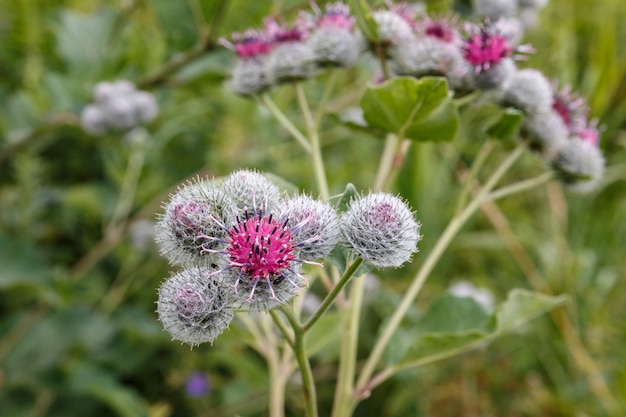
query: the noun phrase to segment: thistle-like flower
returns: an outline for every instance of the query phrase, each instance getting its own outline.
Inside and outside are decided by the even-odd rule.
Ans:
[[[227,235],[223,225],[227,225],[231,223],[236,213],[236,208],[235,204],[215,181],[197,179],[195,182],[186,184],[176,192],[164,206],[164,213],[159,215],[155,227],[155,240],[159,246],[161,254],[167,258],[172,265],[190,265],[209,266],[217,261],[210,251],[220,248],[221,242]]]
[[[282,212],[281,216],[287,218],[294,240],[299,243],[294,247],[298,252],[300,258],[304,260],[313,260],[325,258],[332,250],[336,245],[340,237],[339,226],[339,219],[334,209],[330,204],[316,200],[306,195],[300,195],[283,202]]]
[[[268,73],[278,83],[282,83],[305,80],[313,76],[317,68],[316,64],[314,51],[306,41],[309,35],[309,29],[308,25],[299,21],[291,28],[272,19],[265,20],[265,31],[272,40],[273,49],[268,59],[267,66]]]
[[[242,217],[237,216],[236,221],[229,227],[224,249],[212,252],[222,255],[223,259],[219,264],[221,268],[211,274],[229,288],[235,298],[234,305],[240,310],[267,310],[286,303],[297,294],[307,281],[300,273],[303,260],[297,258],[296,245],[288,225],[289,219],[277,219],[271,214],[267,214],[262,210],[256,209],[250,212],[245,211]]]
[[[551,162],[552,166],[558,174],[559,179],[566,189],[578,193],[587,193],[592,191],[597,188],[604,173],[605,160],[602,154],[598,148],[591,143],[576,137],[572,137],[562,146],[557,151]]]
[[[531,116],[549,112],[552,106],[553,100],[551,90],[550,83],[540,71],[532,69],[522,69],[513,74],[502,88],[500,100],[504,105],[511,106],[521,111],[526,115]]]
[[[476,87],[483,89],[495,88],[505,83],[515,71],[514,59],[524,59],[522,54],[534,51],[529,45],[514,46],[510,39],[503,34],[495,24],[486,21],[481,25],[469,25],[466,30],[467,34],[462,47],[464,57],[474,76]]]
[[[235,206],[237,211],[241,213],[247,210],[251,211],[254,207],[267,212],[272,212],[277,209],[281,198],[281,193],[278,187],[264,175],[254,170],[242,169],[232,173],[224,180],[222,188],[223,194],[227,196]]]
[[[565,145],[568,139],[569,134],[567,128],[557,113],[551,110],[547,112],[535,114],[524,118],[522,125],[522,131],[523,135],[529,142],[529,147],[548,159],[552,158],[558,149]]]
[[[326,5],[325,13],[315,6],[314,9],[315,15],[302,14],[302,20],[309,21],[313,31],[307,41],[314,53],[316,63],[320,66],[337,66],[346,68],[352,66],[356,61],[360,52],[363,48],[359,40],[352,30],[356,19],[351,15],[347,6],[341,3],[331,3]]]
[[[189,268],[181,271],[166,280],[158,290],[157,313],[165,329],[175,339],[193,346],[207,342],[211,342],[226,329],[233,318],[232,296],[228,288],[222,286],[216,281],[209,278],[210,270],[206,268]]]
[[[342,234],[354,252],[366,262],[378,268],[387,267],[398,267],[410,260],[413,253],[417,252],[416,244],[421,239],[419,222],[415,220],[413,212],[409,208],[400,198],[387,193],[380,192],[359,197],[352,201],[340,220]]]
[[[242,33],[236,33],[232,35],[232,42],[223,39],[219,40],[222,45],[236,53],[238,58],[231,73],[231,77],[227,85],[233,92],[245,96],[260,93],[272,87],[275,81],[267,69],[267,60],[274,46],[271,37],[263,31],[250,29]]]

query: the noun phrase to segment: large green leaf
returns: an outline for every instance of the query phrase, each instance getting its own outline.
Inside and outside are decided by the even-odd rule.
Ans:
[[[493,314],[488,314],[477,302],[470,298],[459,298],[448,295],[444,295],[434,302],[414,328],[402,330],[402,339],[397,341],[403,346],[403,355],[398,355],[398,346],[393,347],[394,353],[386,356],[391,362],[396,358],[401,358],[398,362],[400,367],[416,366],[459,354],[484,344],[565,302],[566,296],[554,297],[519,289],[515,289],[510,292],[506,301],[499,306]]]
[[[393,133],[401,137],[419,141],[449,141],[453,139],[458,128],[459,122],[458,112],[451,98],[446,79],[441,77],[424,77],[420,79],[405,77],[399,77],[388,81],[379,86],[369,87],[364,93],[360,104],[363,110],[365,119],[370,126],[383,129],[388,132]]]

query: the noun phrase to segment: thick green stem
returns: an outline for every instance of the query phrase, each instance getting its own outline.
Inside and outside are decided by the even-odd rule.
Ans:
[[[348,267],[337,284],[332,289],[327,295],[317,310],[302,327],[303,331],[307,331],[319,320],[332,304],[334,302],[338,295],[352,277],[356,271],[364,261],[360,258],[358,258]]]
[[[298,320],[290,306],[282,305],[280,309],[292,326],[294,333],[294,352],[302,378],[302,390],[305,402],[306,417],[318,417],[316,390],[315,383],[306,350],[305,343],[305,334]]]
[[[362,277],[352,283],[350,294],[350,305],[347,313],[343,318],[342,341],[340,355],[340,366],[336,385],[334,402],[332,416],[337,417],[350,416],[355,405],[355,397],[353,396],[356,365],[360,316],[365,285],[365,279]]]
[[[318,130],[309,106],[301,83],[297,83],[295,87],[299,105],[305,120],[310,141],[312,148],[312,157],[313,167],[316,183],[322,200],[328,201],[330,194],[322,156]]]
[[[452,219],[427,257],[406,292],[404,297],[392,316],[380,337],[377,341],[361,371],[357,384],[357,392],[363,392],[363,395],[367,395],[368,391],[363,391],[380,360],[385,349],[407,312],[410,308],[429,275],[451,241],[466,222],[485,201],[490,191],[522,153],[525,147],[520,144],[494,173],[475,197],[465,208],[461,213]]]
[[[279,122],[297,141],[303,148],[307,153],[312,153],[312,149],[311,144],[305,135],[298,130],[293,124],[276,105],[267,94],[261,94],[259,97],[261,102],[263,103]]]
[[[510,195],[536,187],[545,183],[555,178],[555,174],[553,171],[549,171],[535,177],[506,186],[494,191],[489,194],[489,200],[497,200]]]

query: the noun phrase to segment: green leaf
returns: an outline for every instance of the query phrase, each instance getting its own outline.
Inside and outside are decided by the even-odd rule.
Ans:
[[[521,112],[515,109],[507,108],[502,114],[498,121],[487,130],[488,134],[495,139],[509,139],[517,136],[519,131],[520,126],[523,120],[523,116]]]
[[[349,0],[349,6],[352,13],[356,18],[360,30],[368,40],[374,43],[378,43],[379,39],[378,34],[378,26],[372,15],[371,10],[368,4],[365,0]]]
[[[2,272],[0,275],[0,289],[7,289],[15,286],[24,285],[32,285],[38,287],[44,286],[48,283],[50,276],[50,268],[38,252],[35,247],[25,241],[13,239],[0,235],[0,264],[2,267]]]
[[[510,291],[506,301],[500,305],[496,312],[495,317],[497,325],[496,331],[501,333],[512,329],[519,326],[532,319],[566,302],[568,297],[564,295],[558,296],[550,296],[538,293],[520,289],[515,289]]]
[[[416,326],[418,330],[425,333],[460,332],[471,330],[487,330],[487,324],[489,323],[491,315],[478,303],[474,299],[467,297],[460,298],[448,293],[446,293],[436,299],[425,313],[420,319]]]
[[[137,417],[148,416],[146,408],[143,404],[142,398],[132,389],[124,386],[117,382],[113,375],[92,365],[85,363],[80,363],[71,369],[70,374],[70,385],[76,392],[88,395],[100,401],[108,406],[115,411],[116,415],[123,417]]]
[[[459,122],[458,111],[452,101],[445,78],[441,77],[424,77],[419,80],[407,77],[397,77],[378,86],[370,87],[364,92],[360,104],[363,110],[365,119],[369,125],[395,134],[402,138],[406,138],[421,141],[450,141],[455,137]]]
[[[86,78],[96,77],[101,74],[105,63],[113,58],[117,52],[116,45],[109,42],[115,22],[115,15],[109,11],[104,11],[91,15],[86,15],[66,10],[61,13],[60,22],[57,33],[57,51],[73,74],[86,75]]]
[[[337,210],[340,212],[344,212],[346,210],[352,199],[358,195],[358,192],[356,188],[352,183],[348,183],[344,191],[340,196],[335,205]]]
[[[434,302],[416,325],[410,329],[404,329],[399,333],[403,336],[396,342],[401,346],[394,346],[392,353],[385,356],[390,360],[401,357],[399,367],[411,367],[418,366],[465,352],[490,341],[565,302],[567,298],[563,296],[555,297],[519,289],[515,289],[510,292],[506,301],[497,308],[495,313],[488,315],[472,298],[457,298],[450,295],[444,295]]]

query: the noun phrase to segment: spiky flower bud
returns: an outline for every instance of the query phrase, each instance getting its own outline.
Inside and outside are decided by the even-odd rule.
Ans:
[[[576,137],[571,137],[564,145],[559,148],[551,161],[551,165],[556,171],[560,180],[566,189],[578,193],[589,193],[597,188],[604,173],[605,160],[602,154],[598,148],[589,142]]]
[[[224,241],[227,236],[226,228],[233,220],[237,208],[232,201],[214,181],[198,180],[193,183],[186,184],[173,195],[164,207],[164,213],[159,215],[155,229],[155,240],[159,246],[161,254],[167,258],[173,265],[198,265],[207,266],[216,262],[215,252],[224,246]]]
[[[237,94],[248,96],[262,92],[272,87],[274,83],[274,80],[267,70],[267,63],[268,57],[273,48],[273,43],[269,35],[263,31],[259,31],[251,29],[241,33],[236,33],[232,35],[232,43],[224,39],[220,39],[220,43],[237,54],[238,58],[231,73],[231,77],[227,83],[227,87]]]
[[[251,170],[243,169],[231,173],[225,180],[223,184],[223,190],[225,195],[227,195],[241,213],[246,210],[252,211],[254,208],[262,210],[267,213],[272,212],[277,209],[281,197],[281,193],[278,187],[264,175],[258,172]]]
[[[556,151],[564,145],[568,139],[568,132],[567,128],[557,113],[553,111],[549,111],[544,113],[540,113],[524,118],[522,125],[522,133],[524,137],[528,139],[530,148],[536,151],[548,159],[553,157]]]
[[[294,242],[298,242],[295,246],[300,258],[304,260],[312,260],[321,259],[327,256],[337,244],[340,235],[338,217],[333,207],[329,204],[321,201],[315,200],[308,196],[304,195],[299,195],[284,202],[283,205],[281,216],[288,219],[288,226],[290,227]]]
[[[314,28],[312,33],[307,42],[313,51],[317,65],[321,67],[332,66],[336,66],[345,68],[353,66],[357,59],[363,47],[359,40],[352,30],[356,19],[350,13],[347,5],[340,3],[328,3],[324,14],[317,8],[315,17],[307,14],[302,15],[303,21],[310,21],[310,25]]]
[[[341,231],[355,253],[368,263],[376,267],[398,267],[411,259],[412,254],[417,251],[416,244],[421,238],[419,231],[421,226],[415,219],[413,213],[403,200],[397,197],[387,193],[380,192],[359,197],[352,201],[347,210],[341,217]]]
[[[309,34],[307,25],[297,24],[291,29],[270,19],[265,22],[266,32],[272,39],[273,48],[268,58],[267,65],[267,73],[278,83],[283,83],[304,80],[313,76],[317,69],[314,52],[310,45],[305,42]]]
[[[181,271],[166,280],[158,290],[157,313],[165,329],[174,339],[193,346],[212,341],[226,329],[233,318],[232,297],[226,287],[222,286],[216,281],[209,278],[210,270],[205,268],[189,268]]]
[[[101,135],[107,132],[108,127],[107,118],[104,112],[100,106],[93,104],[89,104],[83,108],[80,118],[81,125],[85,131],[91,134],[96,135]]]
[[[373,18],[377,24],[378,30],[378,41],[384,45],[394,45],[412,39],[414,36],[413,28],[407,17],[395,10],[377,10],[372,13]]]
[[[511,106],[521,111],[526,115],[535,115],[549,112],[553,102],[550,83],[540,71],[532,69],[523,69],[514,73],[503,87],[501,92],[500,101],[505,105]]]
[[[390,67],[392,72],[398,75],[407,75],[417,77],[433,75],[453,76],[452,72],[459,68],[463,59],[460,51],[458,47],[452,43],[446,42],[434,37],[424,37],[413,41],[399,44],[395,47],[391,48],[391,56]]]

